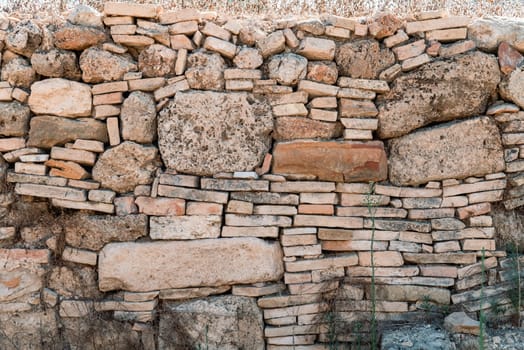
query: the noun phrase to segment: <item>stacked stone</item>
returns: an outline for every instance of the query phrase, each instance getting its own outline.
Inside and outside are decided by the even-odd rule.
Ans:
[[[374,302],[379,321],[411,321],[423,316],[427,302],[440,306],[454,304],[472,312],[480,311],[481,285],[502,304],[507,304],[508,261],[496,245],[491,205],[502,200],[508,209],[521,207],[524,196],[522,107],[522,23],[509,21],[501,30],[494,21],[447,16],[441,11],[421,13],[406,22],[388,13],[364,20],[329,16],[319,19],[273,21],[268,23],[236,19],[224,21],[215,14],[189,9],[164,12],[155,5],[106,3],[103,15],[84,5],[71,12],[66,23],[51,27],[29,20],[16,22],[0,14],[0,35],[3,62],[0,86],[0,179],[14,184],[14,193],[22,196],[18,202],[0,186],[0,230],[0,257],[6,270],[0,273],[0,312],[27,312],[28,317],[53,325],[41,308],[55,309],[69,342],[75,343],[67,326],[108,311],[118,323],[97,317],[98,328],[109,323],[122,344],[142,344],[145,348],[194,346],[208,341],[219,347],[259,349],[326,349],[333,336],[331,315],[351,330],[360,322],[365,335]],[[66,209],[55,224],[14,220],[9,208],[42,210],[48,204],[31,197],[48,199],[54,207],[83,210],[73,214]],[[338,342],[356,342],[357,332],[338,333]],[[378,286],[374,298],[370,288],[372,273]],[[179,334],[193,334],[198,333],[187,345]],[[487,108],[497,91],[503,99]],[[494,56],[478,51],[498,51],[498,64]],[[249,319],[249,328],[238,323]]]

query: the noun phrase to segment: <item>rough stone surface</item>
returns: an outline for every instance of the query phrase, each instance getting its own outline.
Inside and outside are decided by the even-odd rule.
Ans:
[[[274,56],[270,59],[268,64],[269,78],[274,79],[281,85],[296,85],[298,81],[306,77],[308,60],[302,56],[292,53],[286,53],[284,54]]]
[[[70,25],[60,26],[54,33],[54,42],[56,47],[60,49],[80,51],[99,44],[106,40],[106,35],[104,31],[100,29],[92,27],[74,25],[68,24]]]
[[[270,135],[273,125],[270,107],[265,100],[258,100],[246,93],[231,93],[203,92],[191,91],[177,93],[174,100],[167,105],[159,114],[158,129],[159,146],[161,155],[165,165],[169,168],[197,175],[211,175],[219,172],[251,170],[262,162],[265,153],[269,150],[271,139]]]
[[[99,290],[106,291],[120,289],[131,291],[152,291],[161,289],[209,286],[219,286],[231,284],[243,284],[279,280],[283,274],[282,251],[278,242],[268,242],[255,238],[222,238],[187,241],[172,241],[148,243],[112,243],[105,246],[99,254],[98,270],[99,276]],[[245,265],[246,260],[251,263]]]
[[[448,332],[433,325],[412,325],[401,327],[396,327],[386,330],[382,336],[381,345],[381,349],[412,349],[443,350],[455,350],[456,346],[452,341]]]
[[[8,33],[5,40],[6,48],[13,52],[29,58],[35,50],[39,47],[42,41],[42,32],[35,22],[31,20],[23,20],[16,24]]]
[[[503,81],[500,85],[500,93],[505,99],[513,102],[522,108],[524,108],[524,71],[523,67],[521,67],[516,69],[510,74],[508,78]]]
[[[31,57],[31,63],[36,72],[37,73],[43,76],[53,78],[65,78],[71,80],[80,80],[81,76],[80,68],[78,64],[76,55],[74,52],[57,49],[53,49],[48,51],[36,51]]]
[[[211,297],[203,299],[178,303],[168,303],[165,308],[166,312],[161,315],[159,329],[159,347],[163,349],[180,349],[194,346],[194,344],[204,344],[210,350],[216,350],[221,349],[225,350],[246,349],[261,350],[265,349],[263,333],[264,324],[262,318],[262,313],[253,298],[238,296],[229,295],[225,296]]]
[[[280,117],[275,119],[275,125],[273,134],[273,138],[278,141],[292,140],[297,139],[331,139],[341,137],[344,129],[341,123],[324,122],[308,118],[296,117]]]
[[[365,144],[344,142],[293,141],[295,142],[277,143],[273,151],[273,173],[304,175],[315,175],[320,180],[343,182],[379,181],[387,178],[387,159],[382,142],[370,142]]]
[[[379,13],[372,18],[368,23],[368,29],[370,34],[377,39],[381,39],[394,34],[397,30],[401,28],[403,23],[402,20],[393,14],[389,13]]]
[[[479,117],[477,118],[443,124],[438,126],[418,131],[390,141],[389,146],[389,171],[390,181],[396,185],[416,185],[426,183],[433,180],[440,180],[453,178],[457,179],[494,173],[504,170],[505,166],[502,147],[499,132],[496,125],[490,117]]]
[[[258,50],[254,48],[244,47],[239,51],[233,60],[233,62],[238,68],[245,69],[255,69],[259,67],[263,64],[263,60],[262,56]]]
[[[152,239],[193,239],[216,238],[220,236],[222,217],[217,215],[212,215],[202,216],[192,215],[190,216],[167,216],[151,217],[150,222],[150,235]]]
[[[495,91],[500,79],[500,75],[496,58],[480,52],[476,52],[453,58],[447,61],[439,61],[427,64],[415,71],[404,75],[396,79],[390,92],[383,96],[383,99],[379,100],[379,137],[384,138],[389,138],[401,136],[430,123],[447,121],[455,119],[478,115],[484,112],[491,94]]]
[[[48,114],[66,117],[78,117],[91,115],[92,101],[91,89],[89,85],[60,78],[51,78],[34,83],[31,88],[31,94],[28,100],[31,111],[36,114]]]
[[[37,116],[31,118],[29,136],[27,143],[28,146],[35,147],[50,148],[55,145],[60,145],[80,139],[95,140],[104,142],[108,141],[107,127],[103,122],[89,118],[72,119],[53,116]]]
[[[133,191],[136,186],[148,184],[152,182],[155,170],[157,169],[158,163],[157,156],[159,151],[154,147],[148,147],[140,145],[130,141],[127,141],[113,148],[107,150],[101,155],[93,168],[92,174],[95,181],[99,181],[103,187],[111,189],[117,192],[122,193]]]
[[[133,330],[132,323],[104,319],[97,314],[93,312],[84,317],[78,318],[62,318],[62,326],[61,333],[65,343],[62,348],[91,350],[104,349],[126,350],[133,349],[142,349],[140,333]]]
[[[352,42],[341,45],[336,52],[335,59],[338,66],[340,75],[355,78],[376,79],[381,72],[395,63],[395,57],[392,51],[385,48],[381,49],[377,40],[370,39]]]
[[[334,62],[317,61],[315,62],[309,62],[308,65],[307,79],[318,82],[328,84],[335,84],[337,80],[338,76],[338,68]]]
[[[30,109],[26,106],[16,101],[9,103],[0,103],[0,136],[25,136],[28,130],[29,125],[30,113]]]
[[[143,236],[147,235],[147,227],[148,223],[147,216],[143,215],[128,215],[120,216],[98,215],[83,215],[79,213],[73,215],[65,216],[61,219],[65,233],[65,239],[67,244],[73,247],[92,250],[94,251],[99,250],[106,244],[112,242],[132,241]]]
[[[124,101],[121,110],[120,121],[121,119],[121,130],[123,139],[133,141],[140,143],[152,143],[156,137],[157,122],[156,117],[156,105],[152,96],[143,92],[137,91],[131,93]]]
[[[224,89],[224,76],[223,72],[226,66],[224,59],[217,53],[196,52],[188,56],[187,63],[187,69],[185,75],[188,81],[189,86],[193,89],[220,90]]]
[[[97,298],[101,297],[101,293],[98,290],[96,273],[95,269],[91,267],[79,266],[72,267],[64,266],[54,266],[50,271],[47,283],[47,287],[52,289],[65,298],[70,298],[74,297],[81,298]]]
[[[495,52],[497,49],[499,44],[504,41],[509,43],[510,45],[515,46],[521,51],[524,50],[524,20],[521,18],[488,17],[475,19],[468,27],[468,39],[473,40],[478,48],[484,50],[491,52]]]
[[[497,234],[496,236],[497,242],[496,246],[502,248],[511,243],[516,244],[521,252],[524,248],[524,238],[521,232],[524,232],[524,211],[520,208],[512,210],[506,210],[502,204],[494,204],[490,213],[493,219],[493,224],[496,229]]]
[[[26,59],[19,57],[11,60],[2,67],[1,72],[1,79],[8,82],[12,86],[20,87],[25,88],[30,88],[32,83],[36,80],[36,76],[35,71]]]
[[[5,270],[0,271],[0,302],[27,302],[32,293],[39,291],[42,286],[42,283],[39,276],[33,272],[32,272],[27,269],[20,268],[9,271]]]
[[[63,349],[62,345],[56,341],[59,337],[58,326],[56,322],[55,313],[52,311],[42,311],[38,312],[4,313],[0,313],[0,323],[2,326],[2,335],[0,338],[0,348],[7,350],[30,349],[43,349],[56,350]],[[35,343],[40,346],[35,347]]]
[[[515,49],[510,46],[507,42],[503,42],[499,45],[497,54],[499,63],[500,69],[504,74],[508,74],[512,72],[524,62],[524,56]]]
[[[71,11],[67,18],[68,21],[73,24],[86,26],[99,27],[103,27],[102,14],[98,11],[92,7],[87,5],[78,5]]]
[[[176,51],[159,44],[153,44],[141,52],[138,58],[138,66],[144,77],[157,77],[170,76],[175,74]]]
[[[107,81],[121,80],[125,73],[137,70],[137,65],[132,59],[127,56],[118,55],[100,49],[95,46],[84,51],[83,52],[80,57],[80,67],[82,71],[82,78],[85,82],[92,83],[99,83]]]
[[[444,318],[444,327],[449,331],[453,333],[466,333],[478,335],[480,331],[480,322],[472,319],[464,312],[454,312]]]

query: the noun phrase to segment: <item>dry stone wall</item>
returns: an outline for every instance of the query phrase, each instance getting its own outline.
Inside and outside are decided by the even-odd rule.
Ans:
[[[492,214],[502,223],[524,204],[524,21],[515,19],[474,19],[446,15],[443,11],[422,13],[406,18],[384,13],[365,19],[330,16],[301,20],[228,19],[189,8],[172,12],[150,5],[106,3],[103,14],[81,5],[58,24],[0,14],[1,79],[0,84],[0,348],[173,349],[204,347],[211,349],[327,349],[335,339],[347,345],[367,337],[373,304],[380,322],[410,322],[427,317],[427,304],[475,313],[482,308],[480,289],[502,303],[508,304],[505,242],[520,242],[521,232],[507,232],[511,225],[495,225]],[[377,284],[375,301],[369,285],[373,273]]]

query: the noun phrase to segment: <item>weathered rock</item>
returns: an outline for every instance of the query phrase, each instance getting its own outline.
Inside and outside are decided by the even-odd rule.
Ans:
[[[112,242],[133,241],[148,234],[147,226],[148,224],[147,216],[143,215],[130,215],[118,216],[73,214],[75,215],[65,216],[61,219],[65,233],[65,238],[67,245],[78,248],[87,249],[96,251],[101,249],[106,244]]]
[[[99,290],[106,291],[120,289],[131,291],[152,291],[161,289],[209,286],[220,286],[232,284],[243,284],[279,280],[283,275],[282,254],[281,248],[278,242],[268,242],[255,238],[221,238],[187,241],[169,241],[149,243],[112,243],[105,246],[99,254],[98,270],[99,274]]]
[[[336,52],[335,59],[338,66],[340,75],[347,76],[354,78],[376,79],[381,71],[395,64],[395,57],[392,51],[386,48],[381,49],[377,40],[370,39],[352,42],[341,45]]]
[[[138,58],[138,66],[144,77],[159,77],[175,75],[176,51],[162,45],[156,44],[151,45],[141,52]]]
[[[36,80],[36,76],[35,71],[26,59],[19,57],[11,60],[4,65],[1,70],[1,79],[8,82],[12,86],[27,88],[30,88],[32,83]]]
[[[260,164],[270,147],[273,122],[270,107],[264,99],[256,99],[249,94],[241,93],[229,94],[213,92],[203,92],[191,91],[177,93],[174,100],[167,105],[159,114],[158,129],[158,142],[163,161],[166,167],[197,175],[210,175],[220,172],[251,170]]]
[[[416,320],[410,319],[412,324],[406,326],[396,327],[388,327],[382,334],[380,349],[406,349],[406,347],[414,349],[441,350],[456,350],[457,348],[455,344],[451,341],[449,333],[440,327],[435,325],[421,324],[421,320]],[[413,313],[404,313],[409,318],[416,317]],[[423,317],[428,318],[428,312],[424,312]],[[479,343],[475,338],[475,344]]]
[[[74,119],[51,116],[37,116],[31,118],[29,136],[27,143],[28,147],[35,147],[50,148],[55,145],[64,145],[65,143],[74,141],[78,139],[95,140],[106,142],[108,141],[108,137],[106,125],[103,122],[89,118]]]
[[[497,234],[496,237],[497,241],[495,246],[502,248],[507,247],[511,244],[516,245],[521,252],[524,248],[524,237],[520,234],[524,229],[524,218],[523,211],[521,208],[510,210],[506,210],[502,204],[493,204],[490,214],[493,219],[493,225],[496,229]]]
[[[6,48],[13,52],[29,58],[32,54],[41,44],[43,35],[41,30],[35,22],[31,20],[23,20],[15,25],[12,30],[9,31],[5,39]]]
[[[266,35],[255,23],[251,23],[244,25],[240,30],[238,36],[240,42],[248,46],[252,46],[259,40],[263,39]]]
[[[0,273],[0,302],[27,302],[31,299],[31,294],[39,291],[42,286],[42,282],[39,276],[27,269],[19,268],[10,271],[6,270],[2,270]]]
[[[524,56],[515,49],[510,46],[507,42],[502,42],[498,48],[498,53],[497,53],[500,69],[504,74],[508,74],[515,70],[519,66],[524,62]]]
[[[114,54],[95,47],[84,50],[80,57],[80,67],[82,71],[82,77],[85,82],[92,83],[98,83],[108,81],[121,80],[126,72],[138,70],[136,63],[126,56]]]
[[[516,69],[506,78],[502,81],[499,87],[500,93],[502,97],[506,100],[512,101],[520,107],[524,109],[524,68],[521,67]]]
[[[144,348],[141,342],[140,333],[133,330],[132,323],[118,321],[111,319],[107,320],[92,311],[87,316],[81,317],[65,317],[61,318],[61,334],[64,340],[61,349],[67,348],[74,349],[83,349],[87,350],[108,349],[123,350]]]
[[[55,291],[63,297],[68,298],[76,297],[77,298],[100,298],[102,294],[98,291],[97,284],[97,278],[95,269],[93,267],[79,266],[72,267],[64,266],[54,266],[50,271],[46,286]]]
[[[273,151],[273,173],[304,175],[315,175],[320,180],[343,182],[379,181],[387,178],[387,159],[382,142],[370,142],[365,144],[359,143],[339,142],[293,141],[295,142],[277,143]]]
[[[375,15],[372,19],[368,21],[368,29],[370,34],[377,39],[381,39],[391,35],[395,34],[396,31],[402,27],[402,20],[390,13],[380,13]]]
[[[103,187],[108,188],[120,193],[131,192],[138,185],[150,184],[153,179],[154,173],[158,165],[157,155],[159,151],[154,147],[148,147],[140,145],[130,141],[125,142],[108,150],[101,155],[93,168],[92,174],[95,181],[99,181]]]
[[[28,349],[39,349],[60,350],[64,347],[56,340],[60,338],[54,311],[42,311],[40,312],[1,313],[0,314],[0,323],[2,326],[2,335],[0,338],[0,348],[7,350]]]
[[[444,326],[449,332],[456,333],[465,333],[478,335],[480,332],[480,322],[472,319],[464,312],[454,312],[444,318]]]
[[[150,235],[152,239],[174,239],[178,240],[183,239],[193,239],[216,238],[220,236],[222,217],[217,215],[211,215],[203,216],[192,215],[188,216],[165,216],[151,217],[150,222]]]
[[[406,74],[396,79],[390,92],[385,95],[379,101],[379,137],[384,138],[390,138],[404,135],[415,129],[434,122],[440,122],[477,115],[483,113],[491,95],[495,91],[500,79],[500,75],[496,58],[480,52],[476,52],[453,58],[447,61],[438,61],[427,64],[415,71]]]
[[[307,67],[308,63],[307,59],[299,55],[292,53],[286,53],[271,57],[268,64],[269,78],[274,79],[281,85],[296,85],[298,81],[305,78],[307,71]]]
[[[91,89],[89,85],[60,78],[51,78],[34,83],[31,87],[31,95],[29,96],[28,103],[33,113],[38,114],[48,114],[66,117],[78,117],[91,115],[92,101]]]
[[[0,103],[0,136],[25,136],[28,130],[29,124],[30,115],[30,111],[27,106],[16,101],[9,103]]]
[[[53,33],[55,46],[60,49],[80,51],[99,44],[106,40],[106,35],[104,30],[93,27],[68,24],[63,26],[59,26],[57,30]]]
[[[493,120],[488,117],[479,117],[477,118],[443,124],[438,126],[418,131],[402,137],[391,140],[389,144],[389,173],[390,181],[396,185],[416,185],[426,183],[433,180],[440,180],[453,178],[457,179],[494,173],[504,170],[505,166],[499,131]]]
[[[159,333],[159,347],[163,349],[175,349],[190,348],[197,344],[204,344],[210,350],[216,350],[221,349],[226,350],[243,349],[264,350],[265,346],[263,332],[264,325],[261,311],[253,298],[229,295],[178,303],[168,303],[160,318]]]
[[[185,73],[187,79],[190,87],[193,89],[220,90],[224,90],[224,79],[223,72],[226,66],[224,59],[217,53],[196,52],[188,56],[187,65],[188,67]]]
[[[275,140],[280,141],[299,139],[334,139],[342,136],[344,128],[341,123],[324,122],[308,118],[296,117],[280,117],[275,119],[274,130],[272,135]]]
[[[67,20],[71,23],[77,25],[96,27],[103,27],[102,14],[91,6],[81,4],[76,6],[70,13],[67,17]]]
[[[309,62],[307,69],[307,79],[318,82],[328,84],[335,84],[337,80],[338,76],[338,68],[334,62],[329,62],[318,61],[314,62]]]
[[[243,69],[255,69],[259,67],[263,64],[263,60],[262,56],[258,50],[254,48],[245,47],[240,50],[234,58],[233,62],[238,68]]]
[[[36,51],[31,57],[31,63],[36,72],[37,73],[43,76],[53,78],[65,78],[71,80],[80,80],[81,76],[80,68],[78,64],[76,55],[74,52],[57,49],[53,49],[48,51]]]
[[[121,109],[121,113],[120,117],[121,123],[121,130],[123,139],[133,141],[140,143],[152,143],[156,138],[157,121],[156,118],[156,105],[152,96],[146,93],[139,91],[135,91],[130,94],[128,98],[125,99]]]
[[[446,305],[450,304],[450,291],[447,289],[413,285],[384,285],[376,289],[376,296],[378,300],[401,301],[422,301],[427,299],[436,303]],[[366,294],[370,294],[368,290]]]
[[[468,27],[468,39],[473,40],[479,49],[494,52],[496,51],[500,43],[504,41],[515,47],[522,52],[524,49],[524,20],[521,18],[488,17],[475,19]]]

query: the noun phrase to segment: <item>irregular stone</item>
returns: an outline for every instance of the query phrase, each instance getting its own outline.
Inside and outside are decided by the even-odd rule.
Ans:
[[[457,349],[448,332],[442,329],[440,326],[424,324],[419,324],[428,321],[423,320],[415,321],[416,316],[412,315],[410,318],[410,325],[398,327],[393,327],[384,331],[381,340],[380,349],[402,349],[408,346],[413,349],[420,348],[446,350],[453,350]],[[428,317],[428,311],[424,311],[423,317]],[[411,313],[403,313],[406,315],[413,314]]]
[[[99,274],[99,288],[103,291],[122,289],[130,291],[150,291],[169,288],[179,288],[209,286],[221,286],[231,284],[244,284],[279,280],[283,273],[281,246],[276,242],[268,242],[255,238],[222,238],[188,241],[170,241],[147,243],[112,243],[105,246],[100,253],[98,270]],[[199,257],[197,266],[195,264],[195,257]],[[251,263],[245,265],[246,260]]]
[[[306,79],[327,84],[335,84],[337,80],[338,76],[338,70],[336,65],[334,62],[322,61],[315,62],[309,62],[307,66],[307,74]]]
[[[51,78],[34,83],[31,87],[31,95],[29,96],[28,103],[33,113],[38,114],[49,114],[66,117],[91,116],[92,100],[91,89],[89,85],[58,78]]]
[[[524,217],[521,215],[519,210],[507,210],[500,204],[494,204],[490,213],[493,219],[493,225],[496,229],[497,235],[497,247],[504,247],[510,242],[518,246],[519,251],[524,250],[524,237],[518,233],[524,229]]]
[[[80,56],[80,67],[82,71],[82,78],[85,82],[92,83],[100,83],[106,81],[110,81],[121,80],[125,73],[137,70],[137,65],[133,60],[126,56],[114,54],[96,47],[92,47],[82,52]]]
[[[197,344],[203,344],[210,349],[223,349],[227,350],[238,349],[246,349],[261,350],[265,349],[264,334],[263,335],[264,324],[261,311],[257,306],[254,298],[227,295],[225,296],[211,297],[203,299],[178,303],[167,303],[165,312],[160,316],[159,333],[159,347],[163,349],[174,349],[189,348]],[[237,317],[240,313],[243,317]]]
[[[476,18],[468,27],[468,38],[474,41],[479,49],[491,52],[495,52],[501,42],[505,42],[522,52],[524,49],[524,20],[520,18],[486,17],[488,18]]]
[[[150,222],[150,235],[152,239],[171,239],[176,240],[189,239],[219,238],[220,234],[221,224],[222,220],[221,216],[215,215],[201,216],[194,215],[190,216],[162,216],[151,217]]]
[[[77,81],[81,79],[81,72],[77,60],[76,54],[73,52],[57,49],[52,49],[48,51],[36,51],[31,57],[31,63],[36,73],[46,77],[55,78],[64,78]]]
[[[67,24],[63,26],[59,26],[57,30],[53,33],[55,46],[60,49],[68,50],[81,51],[99,44],[106,40],[106,33],[101,29],[93,27],[82,26],[78,25]]]
[[[65,266],[54,266],[50,271],[47,283],[47,287],[55,291],[63,297],[68,298],[97,298],[101,297],[101,293],[98,290],[96,272],[94,268],[90,267],[81,267],[77,266],[73,267]]]
[[[9,271],[4,269],[0,274],[0,302],[24,302],[29,300],[32,293],[37,292],[42,288],[42,281],[38,275],[26,269],[19,268]]]
[[[8,82],[12,86],[26,88],[30,88],[32,83],[36,80],[36,76],[35,71],[26,59],[19,57],[11,60],[2,66],[1,73],[1,79]]]
[[[500,69],[504,74],[508,74],[512,72],[516,68],[524,61],[524,56],[520,52],[513,48],[506,42],[501,42],[498,48],[498,53],[497,53]]]
[[[339,47],[336,52],[335,59],[338,66],[340,75],[347,76],[354,78],[376,79],[381,71],[395,64],[395,57],[392,51],[386,48],[381,49],[379,45],[378,41],[372,39],[356,41],[344,44]]]
[[[271,57],[268,64],[269,78],[274,79],[281,85],[296,85],[298,81],[305,78],[308,64],[307,59],[299,55],[292,53],[287,53],[279,55]]]
[[[275,140],[279,141],[299,139],[333,139],[341,137],[343,132],[343,127],[341,123],[324,122],[308,118],[296,117],[280,117],[275,119],[274,130],[272,135]]]
[[[102,14],[91,6],[81,4],[76,6],[69,14],[67,17],[67,19],[70,23],[78,25],[96,27],[103,27]]]
[[[2,337],[0,337],[0,348],[8,350],[38,348],[42,349],[57,350],[64,348],[57,339],[60,339],[59,330],[54,311],[49,310],[48,311],[5,313],[0,313],[0,324],[2,324]]]
[[[264,58],[277,54],[285,50],[285,38],[283,32],[279,30],[272,33],[265,37],[261,38],[257,41],[257,45],[260,50],[261,54]]]
[[[177,56],[176,51],[162,45],[154,44],[148,47],[141,52],[138,58],[138,67],[145,78],[170,76],[175,74],[175,64]]]
[[[456,333],[464,333],[478,335],[480,332],[480,322],[472,319],[464,312],[454,312],[444,318],[444,326],[449,332]]]
[[[51,116],[37,116],[31,118],[29,136],[27,143],[28,146],[33,147],[51,148],[52,146],[65,144],[79,139],[96,140],[103,142],[107,142],[108,138],[106,125],[103,122],[89,118],[74,119]]]
[[[6,48],[11,51],[26,57],[31,57],[32,53],[42,44],[43,34],[41,30],[35,22],[31,20],[23,20],[18,23],[10,30],[9,30],[5,39]]]
[[[197,175],[211,175],[219,172],[250,171],[261,163],[270,146],[273,121],[269,104],[264,100],[258,100],[245,93],[233,93],[202,92],[178,92],[173,100],[160,112],[158,126],[159,148],[165,165],[169,168]]]
[[[371,36],[375,37],[377,39],[381,39],[393,35],[396,31],[402,27],[402,21],[397,17],[393,14],[389,13],[379,13],[372,18],[368,23],[368,30]]]
[[[506,100],[512,101],[520,107],[524,109],[524,69],[521,67],[516,69],[505,79],[500,83],[499,89],[501,96]]]
[[[140,143],[152,143],[156,138],[157,121],[156,118],[156,104],[154,98],[149,94],[139,91],[134,91],[124,101],[122,107],[120,116],[122,136],[124,140],[134,141]]]
[[[343,182],[377,181],[384,180],[387,176],[387,160],[382,142],[370,142],[365,144],[346,142],[326,142],[304,141],[295,141],[276,144],[273,151],[273,172],[282,174],[315,175],[320,180]]]
[[[418,70],[404,75],[396,79],[390,92],[379,98],[379,137],[384,138],[398,137],[427,124],[467,117],[483,113],[491,94],[495,91],[500,78],[497,61],[493,56],[478,52],[455,57],[447,61],[437,61],[426,65]]]
[[[106,244],[112,242],[132,241],[148,234],[148,223],[147,216],[143,215],[130,215],[118,216],[73,214],[75,215],[64,216],[60,220],[63,224],[66,242],[69,246],[97,251],[101,249]]]
[[[297,49],[297,53],[311,60],[325,60],[330,61],[334,59],[336,46],[335,41],[326,39],[311,37],[305,37],[300,43],[300,45]]]
[[[426,183],[433,180],[441,180],[453,178],[457,179],[494,173],[501,171],[505,168],[504,158],[499,132],[495,123],[487,116],[457,122],[444,124],[439,126],[418,131],[390,141],[389,146],[389,173],[390,181],[396,185],[416,185]]]
[[[113,148],[109,149],[101,155],[93,168],[92,175],[94,180],[100,182],[103,187],[111,189],[119,193],[132,192],[137,185],[151,184],[153,180],[154,173],[157,169],[158,159],[157,160],[158,150],[154,147],[142,146],[130,141],[126,141]]]
[[[187,79],[190,87],[193,89],[212,90],[224,90],[224,82],[223,71],[225,70],[226,66],[224,59],[217,53],[196,52],[188,56],[187,65],[188,67],[185,73]]]
[[[244,47],[235,55],[233,62],[238,68],[243,69],[255,69],[259,67],[263,64],[263,60],[262,56],[258,50],[254,48]]]
[[[30,117],[30,111],[27,106],[16,101],[9,103],[0,103],[0,136],[25,136],[28,130]]]

